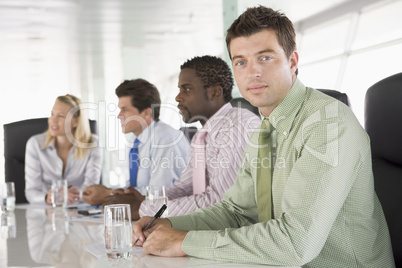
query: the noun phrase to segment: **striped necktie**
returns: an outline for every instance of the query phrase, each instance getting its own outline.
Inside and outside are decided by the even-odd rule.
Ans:
[[[193,148],[193,153],[194,151],[193,158],[193,194],[201,194],[205,192],[206,184],[206,173],[205,175],[206,170],[205,143],[205,137],[208,131],[198,131],[194,137]]]

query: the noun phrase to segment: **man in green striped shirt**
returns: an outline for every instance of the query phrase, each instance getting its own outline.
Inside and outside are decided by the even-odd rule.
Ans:
[[[298,60],[293,25],[285,15],[261,6],[250,8],[237,19],[228,30],[226,40],[237,84],[243,97],[259,108],[261,116],[270,126],[269,142],[265,144],[259,138],[259,130],[253,134],[245,151],[242,167],[239,171],[235,185],[226,192],[223,200],[210,207],[182,216],[158,220],[153,228],[142,234],[142,229],[151,220],[145,217],[134,225],[133,236],[139,238],[145,253],[163,256],[183,256],[187,255],[222,261],[288,266],[321,267],[394,267],[391,245],[387,226],[382,209],[374,190],[369,138],[350,109],[340,102],[311,88],[305,87],[297,77]],[[267,146],[270,152],[264,158],[258,151]],[[259,174],[264,167],[267,173]]]

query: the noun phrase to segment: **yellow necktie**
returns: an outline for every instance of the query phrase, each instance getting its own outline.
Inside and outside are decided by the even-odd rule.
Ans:
[[[260,165],[257,171],[257,205],[259,221],[262,222],[266,222],[272,218],[272,194],[271,185],[272,181],[271,160],[271,139],[270,139],[272,127],[267,117],[262,122],[260,130],[259,141],[259,148],[258,153],[259,161]]]

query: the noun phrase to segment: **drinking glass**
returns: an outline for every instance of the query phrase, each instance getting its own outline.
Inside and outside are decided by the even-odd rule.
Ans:
[[[146,187],[146,200],[149,200],[148,205],[149,203],[148,210],[148,216],[154,216],[164,204],[167,206],[168,200],[165,189],[165,186],[155,186],[151,185]],[[163,213],[161,217],[168,217],[168,209],[166,209],[164,213]]]
[[[64,207],[64,209],[67,205],[68,197],[67,199],[68,193],[67,180],[58,180],[52,182],[51,191],[51,196],[52,206],[55,207]]]
[[[10,211],[12,212],[2,213],[1,216],[1,238],[6,239],[12,238],[16,238],[16,220],[14,212]]]
[[[130,204],[114,204],[104,206],[104,214],[105,236],[105,245],[107,257],[111,259],[116,259],[125,258],[129,257],[132,245],[132,232],[131,215]]]
[[[0,192],[1,200],[1,205],[2,211],[14,211],[15,209],[15,187],[14,182],[7,182],[2,184],[1,185],[1,194]]]

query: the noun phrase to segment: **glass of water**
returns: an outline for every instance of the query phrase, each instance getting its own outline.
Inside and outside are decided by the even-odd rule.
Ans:
[[[1,200],[1,205],[2,211],[14,211],[15,209],[15,187],[14,182],[8,182],[1,184],[1,190],[0,194]]]
[[[68,197],[68,190],[67,181],[65,180],[57,180],[52,182],[51,189],[51,196],[52,206],[55,207],[64,207],[64,209],[67,205]]]
[[[107,257],[111,259],[116,259],[125,258],[129,257],[132,245],[132,232],[131,215],[130,204],[114,204],[104,206],[104,214],[105,236],[105,245]]]
[[[155,186],[151,185],[146,187],[146,200],[150,200],[148,202],[148,216],[154,216],[164,204],[167,206],[168,200],[168,198],[166,194],[165,186]],[[168,217],[168,209],[166,209],[164,213],[163,213],[161,217]]]

